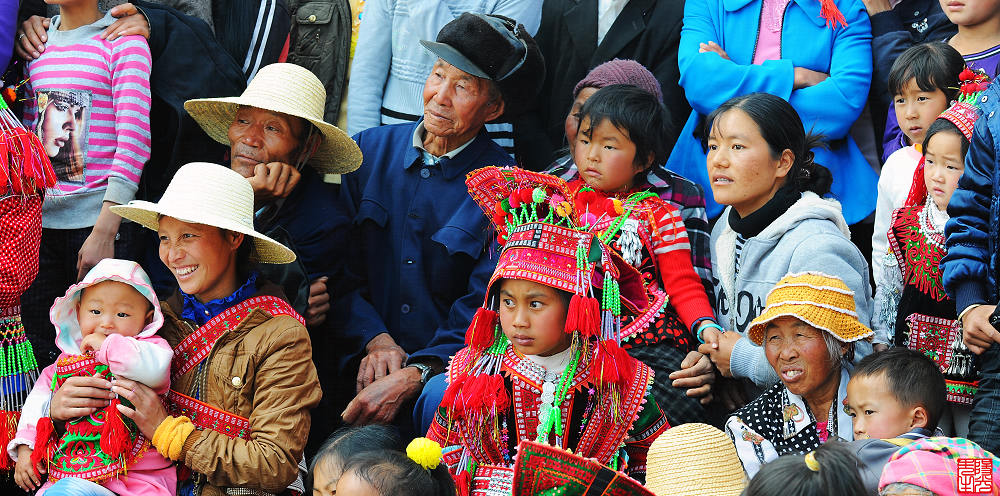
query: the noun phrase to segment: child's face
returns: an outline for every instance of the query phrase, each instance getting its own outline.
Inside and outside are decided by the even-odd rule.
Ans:
[[[629,137],[607,119],[592,127],[590,117],[584,117],[581,123],[573,153],[573,157],[581,177],[588,185],[596,190],[606,192],[622,191],[632,186],[636,174],[642,171],[645,167],[635,165],[636,147]]]
[[[583,105],[593,94],[597,92],[598,88],[590,87],[583,87],[575,98],[570,111],[567,115],[564,124],[565,134],[572,153],[572,149],[575,145],[580,124],[580,111]]]
[[[357,476],[353,470],[344,474],[337,483],[335,492],[336,496],[381,496],[377,490],[373,486],[363,479]]]
[[[907,408],[900,404],[890,390],[884,372],[873,376],[853,376],[847,386],[847,400],[849,412],[853,420],[854,439],[888,439],[898,437],[916,427],[923,427],[915,422],[914,408]]]
[[[939,210],[945,210],[964,170],[964,158],[962,154],[962,137],[953,132],[937,132],[929,140],[925,152],[924,179],[928,194],[933,200]]]
[[[96,332],[103,335],[118,334],[125,336],[136,336],[151,321],[153,314],[150,302],[133,287],[119,281],[104,281],[84,289],[77,307],[78,321],[84,338]]]
[[[568,307],[566,301],[558,290],[538,283],[516,279],[507,279],[502,281],[500,288],[500,306],[499,313],[501,326],[505,335],[510,341],[515,349],[522,354],[548,356],[564,351],[570,346],[572,335],[564,331]]]
[[[994,18],[1000,13],[1000,0],[939,0],[941,8],[949,20],[955,25],[968,28],[977,26]]]
[[[732,109],[719,116],[712,128],[707,141],[707,165],[711,188],[717,203],[731,205],[742,217],[757,210],[773,197],[778,188],[784,183],[784,179],[794,162],[794,155],[787,149],[775,158],[770,146],[761,134],[758,125],[741,109]]]
[[[312,496],[333,496],[337,494],[337,487],[342,474],[341,472],[342,466],[339,462],[339,456],[337,460],[328,459],[336,455],[327,455],[327,459],[321,460],[316,464],[313,470],[313,483]]]
[[[918,86],[915,78],[911,78],[902,89],[901,93],[894,95],[894,107],[899,127],[912,145],[922,143],[927,130],[933,122],[948,106],[948,99],[940,89],[936,88],[931,91],[925,91]]]

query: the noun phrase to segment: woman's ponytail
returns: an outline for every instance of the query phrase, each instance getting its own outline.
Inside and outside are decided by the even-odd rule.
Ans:
[[[814,161],[815,155],[812,149],[826,146],[822,135],[809,133],[805,137],[802,151],[796,151],[796,158],[789,176],[796,189],[801,192],[810,191],[820,196],[828,194],[832,185],[833,177],[829,169],[819,164]]]

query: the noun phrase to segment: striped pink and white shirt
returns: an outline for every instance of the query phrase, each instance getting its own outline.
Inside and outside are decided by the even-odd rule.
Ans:
[[[144,165],[149,158],[151,140],[149,118],[151,102],[150,86],[151,54],[146,40],[140,36],[125,36],[112,41],[101,40],[100,33],[115,20],[108,15],[94,23],[67,31],[59,31],[60,17],[53,17],[48,33],[48,42],[41,56],[28,64],[30,105],[25,109],[25,121],[39,136],[57,174],[58,184],[47,191],[43,207],[43,228],[72,229],[94,226],[104,200],[123,205],[134,198]]]

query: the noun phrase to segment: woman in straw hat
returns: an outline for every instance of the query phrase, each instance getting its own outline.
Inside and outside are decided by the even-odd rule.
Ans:
[[[56,420],[85,416],[116,394],[133,404],[134,408],[119,406],[164,457],[185,465],[180,473],[179,494],[222,495],[232,486],[249,490],[248,494],[280,493],[287,488],[303,491],[297,475],[310,425],[309,411],[321,397],[309,339],[302,318],[290,307],[278,287],[257,277],[253,263],[288,263],[296,259],[292,251],[253,229],[253,191],[247,180],[227,167],[205,163],[190,163],[179,169],[159,203],[136,201],[115,208],[115,213],[158,232],[160,259],[174,275],[181,291],[160,303],[166,320],[161,334],[175,350],[166,409],[152,390],[136,382],[120,379],[113,384],[93,378],[63,385],[52,398],[51,417]]]
[[[848,367],[855,343],[873,335],[873,331],[858,321],[853,292],[839,278],[816,272],[807,272],[784,276],[768,295],[765,310],[751,324],[747,337],[758,346],[763,346],[768,362],[780,378],[779,382],[730,417],[724,426],[737,447],[737,452],[748,476],[753,477],[762,465],[786,454],[800,454],[808,452],[830,439],[853,440],[853,423],[844,408],[837,408],[844,402],[849,377]]]

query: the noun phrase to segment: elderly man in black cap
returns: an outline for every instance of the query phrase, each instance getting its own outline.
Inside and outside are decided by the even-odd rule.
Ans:
[[[355,339],[360,353],[345,366],[344,376],[356,377],[356,396],[341,415],[347,423],[360,424],[408,421],[409,407],[431,377],[442,372],[450,356],[463,345],[464,335],[476,308],[482,304],[487,281],[494,268],[487,220],[469,196],[464,181],[467,173],[480,167],[514,165],[511,157],[486,136],[484,124],[519,112],[533,97],[544,75],[544,63],[533,39],[518,22],[501,16],[465,13],[443,27],[435,42],[421,41],[425,47],[439,57],[425,83],[423,120],[369,129],[354,136],[365,157],[359,171],[344,176],[340,197],[353,222],[353,256],[348,270],[358,276],[358,288],[336,301],[331,314],[345,336]],[[434,403],[428,409],[433,416]]]

